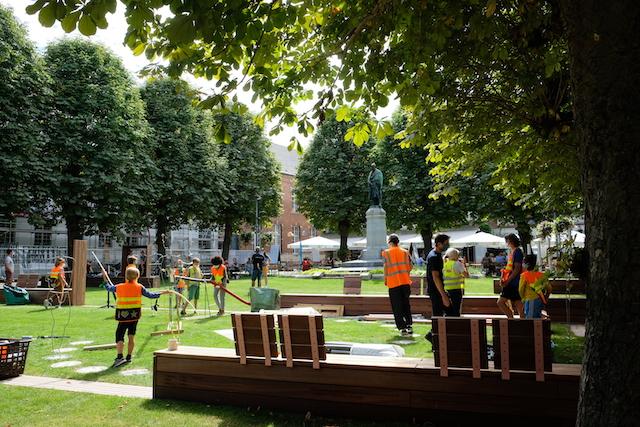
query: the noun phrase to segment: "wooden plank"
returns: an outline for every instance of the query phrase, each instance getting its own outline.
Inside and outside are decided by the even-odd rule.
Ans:
[[[317,311],[325,317],[343,317],[344,313],[344,305],[337,305],[319,304],[307,305],[299,304],[294,307],[307,307],[312,308]]]
[[[70,295],[70,303],[76,306],[85,304],[86,284],[87,271],[88,241],[86,240],[73,240],[73,265],[71,277],[71,285],[73,289]]]
[[[175,329],[171,330],[165,330],[155,331],[150,333],[150,336],[157,336],[175,334],[181,334],[185,331],[182,329]]]
[[[263,353],[265,357],[265,366],[271,366],[271,348],[269,338],[269,332],[268,328],[267,317],[265,314],[261,314],[260,317],[261,325],[261,329],[263,349]]]
[[[284,315],[279,317],[279,324],[281,327],[284,337],[284,349],[283,353],[285,354],[286,360],[286,365],[289,369],[293,367],[293,361],[291,340],[289,320],[289,315]]]
[[[480,324],[478,319],[470,319],[471,331],[471,340],[472,356],[473,378],[481,378],[481,358],[480,354],[481,350],[480,343]],[[486,336],[485,341],[486,343]],[[485,352],[486,355],[486,349]]]
[[[533,321],[534,327],[534,347],[535,361],[536,381],[544,381],[544,357],[543,334],[543,323],[541,319],[537,319]]]
[[[448,362],[447,339],[447,323],[445,318],[440,317],[436,321],[438,325],[439,336],[438,340],[440,352],[439,362],[440,364],[440,375],[444,377],[448,377]]]
[[[242,314],[234,314],[235,322],[236,326],[237,338],[236,342],[238,349],[238,354],[240,357],[240,364],[245,365],[246,363],[246,356],[247,358],[244,336]]]
[[[509,358],[509,348],[508,325],[508,320],[501,320],[498,322],[500,331],[499,335],[500,343],[500,355],[502,374],[502,379],[507,381],[510,377],[509,366],[510,359]]]
[[[343,290],[344,294],[354,294],[359,295],[361,292],[361,283],[362,281],[360,275],[353,276],[345,275],[343,282]]]
[[[309,337],[310,341],[311,353],[313,364],[313,369],[320,369],[319,359],[318,342],[317,338],[316,321],[316,316],[312,315],[308,317],[309,325]]]
[[[103,344],[87,346],[83,347],[83,351],[92,351],[110,349],[116,348],[116,343],[109,343],[107,344]]]

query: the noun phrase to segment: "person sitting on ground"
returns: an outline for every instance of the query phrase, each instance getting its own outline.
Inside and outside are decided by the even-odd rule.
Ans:
[[[514,314],[513,308],[514,306],[520,317],[524,319],[524,307],[519,292],[520,276],[522,271],[523,253],[520,247],[520,239],[512,233],[505,236],[505,243],[510,247],[510,252],[508,257],[507,264],[501,273],[501,282],[502,290],[497,305],[508,318],[513,318]],[[507,304],[511,302],[511,307]]]
[[[128,268],[125,272],[125,282],[120,284],[115,285],[107,284],[106,288],[108,292],[115,292],[117,297],[116,306],[115,319],[118,323],[115,335],[117,355],[112,367],[117,367],[126,363],[130,363],[135,344],[135,336],[138,322],[142,313],[142,296],[153,299],[158,299],[160,295],[170,293],[169,289],[158,293],[149,291],[142,285],[137,282],[140,275],[138,268]],[[124,336],[126,332],[128,336],[128,349],[126,359],[123,357],[124,343]]]
[[[307,271],[311,269],[312,268],[312,264],[310,260],[308,258],[304,258],[303,262],[302,263],[302,271]]]
[[[226,288],[228,281],[228,271],[220,256],[216,256],[211,259],[211,281],[214,286],[214,300],[219,309],[218,316],[224,315],[225,311],[225,292],[222,288]]]
[[[544,273],[536,270],[536,263],[537,259],[536,255],[531,254],[524,257],[524,267],[525,271],[520,275],[519,289],[519,293],[524,303],[524,308],[525,318],[529,319],[542,318],[542,311],[547,299],[551,292],[551,286]]]
[[[451,303],[447,316],[459,317],[461,314],[461,310],[464,292],[464,288],[465,278],[469,277],[468,271],[464,263],[464,259],[460,257],[459,251],[454,248],[449,248],[445,254],[445,259],[443,269],[443,276],[444,288],[450,299]]]
[[[199,297],[200,285],[200,281],[191,280],[187,280],[188,290],[188,298],[195,308],[197,309]],[[191,278],[198,279],[203,279],[203,274],[200,267],[200,258],[194,257],[192,261],[192,265],[188,268],[187,272],[187,276]],[[183,309],[181,314],[186,315],[186,310],[187,302],[184,302]]]

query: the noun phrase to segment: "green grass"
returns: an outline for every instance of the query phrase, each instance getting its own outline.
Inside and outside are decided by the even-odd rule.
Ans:
[[[106,292],[100,289],[88,289],[86,301],[87,306],[46,310],[39,306],[0,306],[0,337],[10,337],[56,335],[69,335],[70,339],[36,339],[31,343],[26,370],[26,374],[143,385],[152,385],[151,373],[137,376],[122,376],[118,370],[111,369],[97,374],[81,374],[74,371],[79,367],[63,368],[53,368],[49,366],[57,361],[43,359],[51,355],[56,348],[72,346],[68,343],[75,341],[90,340],[97,344],[113,342],[116,323],[113,319],[114,309],[97,308],[106,302]],[[151,337],[150,332],[165,329],[169,320],[168,297],[164,295],[160,300],[160,311],[155,312],[150,309],[153,302],[146,299],[142,319],[138,327],[137,340],[133,363],[124,369],[145,368],[151,371],[153,351],[166,347],[168,336]],[[390,343],[402,339],[394,328],[385,326],[380,322],[338,321],[334,319],[325,319],[325,335],[327,341],[341,341],[365,343]],[[231,328],[229,316],[203,319],[184,319],[183,324],[185,332],[179,338],[184,345],[233,348],[233,342],[214,331]],[[328,293],[338,294],[342,292],[342,279],[325,279],[321,280],[282,278],[269,278],[269,286],[280,288],[281,292]],[[561,363],[580,362],[584,339],[575,337],[564,325],[554,324],[554,340],[558,346],[555,361]],[[109,366],[115,356],[115,350],[86,352],[79,349],[70,353],[72,360],[82,361],[82,367],[93,366]],[[420,334],[412,344],[403,345],[407,356],[418,357],[432,357],[431,345],[422,338],[430,326],[416,324],[415,333]],[[490,279],[468,280],[467,293],[480,294],[491,287]],[[364,293],[386,294],[386,289],[380,281],[364,281]],[[247,280],[231,281],[230,289],[246,298],[251,282]],[[248,310],[245,306],[227,295],[227,311]],[[202,299],[199,304],[202,310],[204,303]],[[204,299],[204,288],[200,294]],[[211,289],[208,298],[212,300]]]
[[[338,425],[347,427],[368,426],[404,426],[409,424],[399,423],[360,421],[312,417],[306,422],[304,414],[294,414],[242,408],[173,401],[130,398],[29,388],[24,387],[0,385],[0,420],[3,426],[28,426],[45,425],[50,427],[63,426],[93,426],[107,425],[116,427],[145,426],[153,427],[164,426],[176,427],[201,426],[222,426],[226,427],[257,426],[319,426]]]

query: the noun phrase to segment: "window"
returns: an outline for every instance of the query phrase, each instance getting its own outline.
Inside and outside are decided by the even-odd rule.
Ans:
[[[98,246],[101,247],[111,247],[113,242],[113,238],[110,234],[100,233],[98,239]]]
[[[15,245],[15,221],[0,217],[0,246],[7,246],[7,247]]]
[[[128,246],[139,246],[140,244],[140,238],[141,237],[137,236],[130,235],[126,237],[125,241],[125,245]]]
[[[209,250],[213,248],[213,232],[210,230],[200,230],[198,233],[198,245],[199,249],[204,250]]]
[[[274,237],[273,244],[281,246],[282,244],[282,224],[275,224],[274,229]]]
[[[310,234],[311,232],[311,237],[317,237],[317,230],[313,225],[311,228]]]
[[[296,202],[295,193],[296,192],[292,192],[291,199],[292,197],[292,210],[291,208],[292,213],[294,213],[298,212],[298,206]]]
[[[52,237],[51,228],[44,228],[42,229],[35,230],[34,235],[34,246],[51,246],[52,241]]]
[[[295,225],[294,227],[293,225],[293,234],[294,242],[296,242],[300,241],[301,233],[301,228],[299,225]]]

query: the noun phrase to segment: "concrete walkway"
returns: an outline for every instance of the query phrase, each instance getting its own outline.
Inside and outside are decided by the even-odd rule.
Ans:
[[[66,391],[90,393],[96,394],[148,399],[152,399],[152,387],[130,385],[88,381],[59,378],[23,375],[18,377],[0,381],[1,385],[10,385],[59,390]]]

